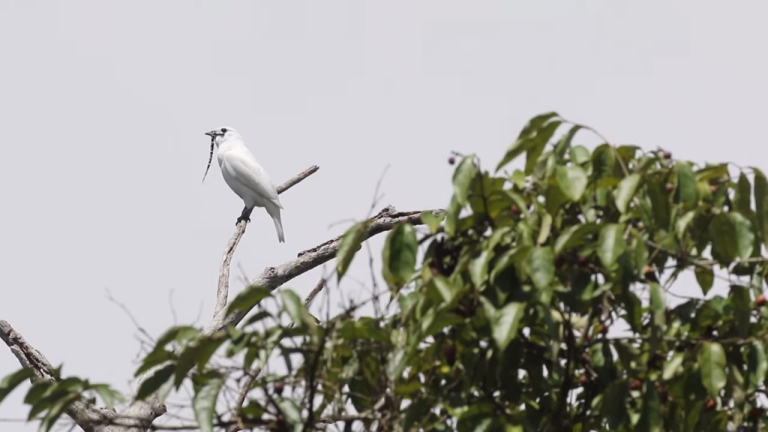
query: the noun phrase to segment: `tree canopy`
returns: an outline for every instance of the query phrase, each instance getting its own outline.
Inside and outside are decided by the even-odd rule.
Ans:
[[[425,211],[414,220],[380,228],[375,217],[352,226],[338,243],[335,279],[342,280],[366,238],[391,227],[381,254],[383,279],[392,297],[375,294],[367,303],[376,313],[363,316],[355,304],[336,315],[315,318],[295,291],[256,283],[244,289],[227,305],[226,316],[251,313],[238,324],[211,330],[185,326],[171,328],[161,336],[135,373],[143,378],[135,399],[164,398],[186,384],[194,391],[188,402],[199,430],[348,431],[693,431],[756,430],[765,417],[760,400],[766,393],[768,310],[762,288],[768,271],[762,245],[768,245],[768,180],[759,168],[681,161],[667,151],[606,143],[591,149],[574,143],[576,137],[593,131],[550,112],[531,119],[494,169],[484,169],[476,155],[456,155],[452,197],[445,211]],[[45,431],[74,403],[93,403],[92,396],[108,407],[125,400],[110,387],[55,373],[47,378],[26,367],[0,383],[0,401],[22,381],[35,379],[24,400]],[[679,277],[691,274],[702,294],[681,296]],[[262,371],[275,357],[283,363],[284,372]],[[716,281],[726,288],[723,296],[710,293]],[[268,302],[278,305],[272,310],[261,306]],[[231,386],[237,399],[225,396]]]

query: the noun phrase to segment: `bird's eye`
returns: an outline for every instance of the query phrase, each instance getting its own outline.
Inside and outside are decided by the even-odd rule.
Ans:
[[[225,128],[223,128],[222,127],[221,132],[225,134],[227,133],[227,129]]]

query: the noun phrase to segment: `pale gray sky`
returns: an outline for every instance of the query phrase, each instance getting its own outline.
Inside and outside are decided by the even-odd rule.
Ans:
[[[315,163],[321,171],[282,196],[286,244],[278,244],[272,222],[258,210],[235,258],[251,276],[343,231],[344,224],[328,230],[330,222],[366,216],[377,180],[388,163],[383,202],[404,210],[443,207],[451,194],[448,151],[476,152],[490,165],[496,162],[530,116],[551,110],[595,127],[614,142],[665,147],[679,157],[699,161],[728,161],[767,168],[768,149],[760,127],[766,116],[768,60],[767,2],[666,1],[662,2],[357,1],[103,1],[33,2],[0,0],[0,109],[5,161],[0,177],[2,220],[0,227],[0,313],[54,364],[64,363],[64,372],[126,388],[137,346],[132,323],[105,295],[106,287],[129,308],[151,333],[157,334],[172,324],[168,298],[171,290],[180,323],[211,315],[220,256],[243,204],[224,183],[215,165],[204,185],[200,183],[209,152],[205,131],[224,125],[236,127],[277,184]],[[0,407],[0,418],[19,418],[27,415],[18,391]],[[18,369],[17,361],[5,348],[0,348],[0,376]],[[320,274],[316,271],[289,284],[300,293],[308,293]],[[2,424],[2,431],[36,431],[36,425]],[[360,259],[351,274],[366,280],[367,270]],[[360,289],[352,282],[342,289]]]

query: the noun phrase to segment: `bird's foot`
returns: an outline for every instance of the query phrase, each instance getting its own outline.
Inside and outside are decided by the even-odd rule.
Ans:
[[[250,223],[250,218],[246,217],[239,216],[236,221],[236,225],[238,225],[241,221],[245,221],[246,223]]]

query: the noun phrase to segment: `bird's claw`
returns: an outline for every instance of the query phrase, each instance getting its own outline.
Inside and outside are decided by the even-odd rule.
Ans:
[[[236,227],[241,221],[245,221],[246,223],[250,223],[250,218],[248,218],[238,217],[236,221]]]

